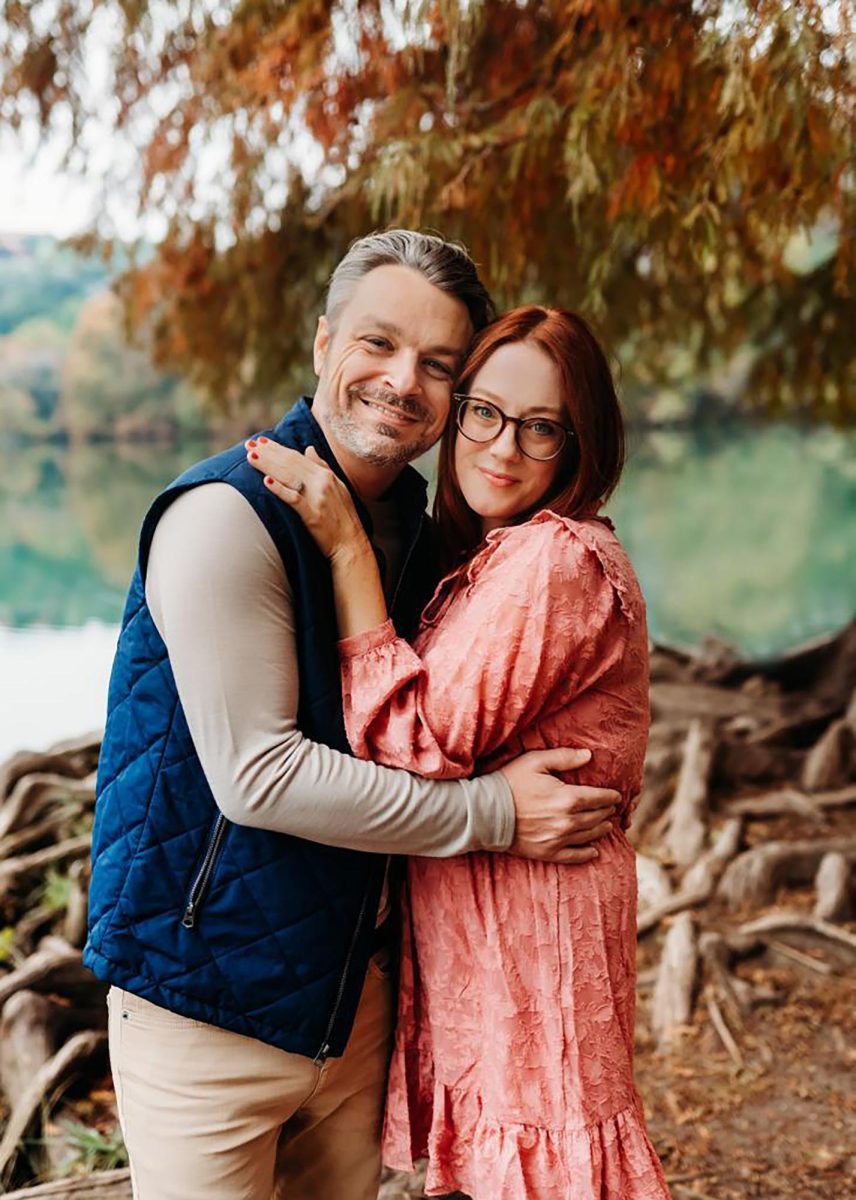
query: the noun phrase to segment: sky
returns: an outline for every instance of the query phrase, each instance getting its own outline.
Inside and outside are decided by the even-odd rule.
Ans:
[[[131,197],[135,194],[133,183],[138,174],[140,146],[145,145],[159,109],[175,100],[169,87],[150,99],[148,115],[139,116],[122,137],[111,126],[118,105],[112,93],[111,48],[122,31],[116,15],[105,8],[94,15],[83,49],[83,66],[79,81],[90,114],[81,136],[87,151],[89,176],[63,166],[63,155],[68,143],[66,113],[54,113],[59,128],[55,134],[45,138],[31,120],[19,135],[0,126],[0,233],[43,233],[65,238],[89,228],[96,214],[106,215],[110,232],[128,241],[140,237],[157,242],[166,230],[166,213],[149,212],[144,222],[138,221]],[[196,194],[202,205],[215,199],[224,177],[224,157],[230,145],[230,134],[208,128],[204,146],[196,149]],[[320,153],[307,134],[293,131],[290,152],[296,152],[302,170],[311,177],[320,167]],[[178,9],[165,1],[151,10],[156,29],[174,23]],[[235,0],[205,0],[224,23]],[[114,181],[102,203],[102,179],[110,175]],[[273,159],[275,173],[285,174],[285,163]],[[120,182],[132,181],[124,192],[120,191]],[[275,187],[271,193],[275,208]]]
[[[61,153],[58,146],[45,146],[35,158],[8,133],[0,137],[0,233],[45,233],[60,237],[66,237],[79,232],[87,226],[94,210],[97,192],[93,184],[63,171],[60,165]]]
[[[101,176],[112,166],[133,167],[138,152],[112,133],[110,119],[116,108],[110,93],[110,46],[115,37],[115,19],[106,10],[93,18],[83,51],[83,67],[79,82],[89,112],[99,115],[86,121],[82,138],[89,154],[91,174],[87,177],[63,163],[70,123],[67,112],[54,113],[54,134],[45,137],[34,119],[25,120],[19,133],[0,127],[0,233],[45,233],[64,238],[87,229],[100,205]],[[129,203],[114,195],[108,208],[119,235],[130,239],[141,233]]]

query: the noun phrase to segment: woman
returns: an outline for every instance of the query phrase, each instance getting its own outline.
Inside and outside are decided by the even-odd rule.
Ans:
[[[572,866],[490,854],[409,861],[398,1019],[384,1137],[386,1164],[409,1171],[417,1157],[429,1157],[426,1192],[433,1196],[460,1189],[477,1200],[656,1200],[669,1196],[661,1168],[648,1139],[633,1076],[636,881],[634,855],[621,826],[641,778],[649,718],[645,608],[632,568],[599,506],[616,486],[623,462],[623,430],[615,391],[604,354],[583,320],[568,311],[529,306],[507,313],[477,338],[464,367],[442,448],[435,516],[451,569],[426,609],[413,647],[397,638],[386,611],[376,559],[345,488],[325,465],[270,444],[252,451],[269,487],[300,514],[331,562],[337,600],[346,724],[355,754],[433,777],[463,777],[500,766],[524,749],[574,744],[594,751],[578,782],[619,787],[624,803],[588,862]]]

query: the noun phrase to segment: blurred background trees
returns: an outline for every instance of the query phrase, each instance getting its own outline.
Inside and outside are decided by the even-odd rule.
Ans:
[[[157,214],[163,237],[139,249],[119,285],[128,329],[144,329],[158,365],[180,371],[226,408],[293,391],[330,270],[353,237],[386,223],[433,228],[467,242],[502,304],[542,298],[580,308],[592,317],[622,361],[626,391],[711,378],[747,406],[840,420],[852,415],[854,300],[854,7],[852,2],[761,0],[435,0],[429,3],[217,0],[9,0],[0,23],[0,118],[15,125],[34,120],[68,138],[72,162],[93,159],[92,121],[140,150],[133,167],[117,165],[105,187],[124,190],[143,216]],[[105,89],[94,88],[90,69],[93,39],[107,59]],[[92,240],[109,250],[113,233],[105,209]]]

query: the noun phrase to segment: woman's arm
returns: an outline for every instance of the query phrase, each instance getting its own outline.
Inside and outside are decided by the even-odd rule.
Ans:
[[[613,664],[622,651],[624,636],[617,595],[594,551],[564,522],[550,514],[523,527],[502,531],[483,555],[466,590],[452,603],[420,655],[395,635],[391,622],[340,643],[346,725],[352,747],[361,757],[405,767],[435,779],[471,775],[477,764],[530,728],[539,716],[563,706]]]
[[[373,549],[356,511],[351,495],[343,483],[310,446],[305,455],[264,438],[247,441],[248,459],[257,470],[265,472],[265,485],[276,495],[295,510],[329,560],[333,578],[338,629],[341,637],[353,636],[382,625],[388,616],[380,573]]]
[[[344,707],[348,738],[356,755],[405,768],[431,778],[462,778],[473,774],[477,760],[489,756],[553,704],[565,703],[590,675],[593,660],[605,669],[617,644],[617,596],[596,553],[579,534],[579,527],[545,511],[527,525],[500,531],[478,561],[475,577],[450,609],[422,659],[396,634],[386,610],[373,552],[344,485],[311,451],[304,456],[269,442],[249,454],[250,463],[266,473],[266,486],[297,511],[332,565],[340,627]]]

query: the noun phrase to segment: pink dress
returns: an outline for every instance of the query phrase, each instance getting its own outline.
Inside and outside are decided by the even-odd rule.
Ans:
[[[545,864],[502,854],[477,853],[450,859],[413,858],[409,861],[397,1027],[384,1129],[384,1161],[393,1168],[412,1171],[415,1159],[428,1156],[427,1195],[462,1190],[476,1200],[656,1200],[669,1196],[660,1164],[648,1138],[633,1075],[636,932],[635,856],[617,818],[614,830],[599,841],[600,857],[582,865]],[[590,747],[594,757],[571,781],[618,788],[625,806],[639,789],[649,723],[647,645],[644,603],[630,563],[607,521],[568,521],[544,510],[523,526],[494,531],[469,565],[443,582],[423,615],[422,626],[412,648],[387,625],[341,642],[347,736],[358,755],[439,779],[490,771],[527,749],[563,746]]]

